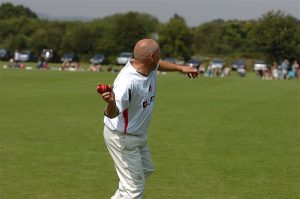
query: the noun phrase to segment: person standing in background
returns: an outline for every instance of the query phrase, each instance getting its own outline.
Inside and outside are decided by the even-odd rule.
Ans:
[[[19,65],[20,59],[20,54],[18,50],[19,49],[16,49],[14,55],[15,68],[19,68],[21,66]]]

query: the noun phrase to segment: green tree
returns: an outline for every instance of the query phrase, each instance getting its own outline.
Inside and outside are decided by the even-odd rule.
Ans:
[[[27,38],[23,35],[19,34],[15,36],[10,36],[7,40],[5,44],[5,48],[6,47],[9,49],[13,49],[13,50],[17,49],[21,50],[22,49],[27,49],[28,47],[26,39]]]
[[[76,22],[76,23],[72,24],[67,27],[66,32],[63,38],[62,42],[60,46],[61,51],[65,53],[68,52],[73,52],[79,54],[87,55],[94,50],[94,41],[93,32],[91,28],[88,24]]]
[[[24,17],[19,17],[21,18],[13,18],[4,20],[0,20],[0,42],[3,47],[10,49],[25,49],[30,50],[31,48],[28,42],[29,42],[30,39],[33,33],[37,30],[40,25],[40,21],[35,19],[32,19]]]
[[[163,58],[164,57],[169,57],[182,58],[186,60],[190,58],[192,54],[192,35],[191,31],[186,24],[185,19],[175,14],[173,18],[171,18],[169,22],[165,24],[161,25],[160,29],[159,30],[159,41],[161,48]]]
[[[115,62],[115,58],[120,52],[127,51],[132,51],[135,44],[138,40],[143,38],[150,37],[151,33],[156,31],[159,22],[156,18],[151,16],[147,14],[143,14],[135,12],[130,12],[125,14],[116,14],[102,19],[98,19],[93,21],[89,24],[92,28],[94,33],[94,51],[104,53],[108,58],[111,62]]]
[[[24,17],[37,19],[38,18],[37,15],[28,8],[21,5],[14,6],[12,3],[2,3],[0,6],[0,18],[1,20],[11,18],[15,18]]]
[[[116,55],[117,53],[116,48],[115,50],[117,44],[116,43],[114,39],[114,31],[113,33],[114,27],[114,22],[111,23],[106,19],[102,20],[94,20],[94,21],[90,23],[90,25],[94,34],[93,34],[94,39],[93,40],[94,44],[94,48],[92,53],[97,54],[95,53],[100,53],[105,55],[111,63],[115,62]]]
[[[245,55],[249,55],[255,51],[252,49],[255,49],[252,37],[253,28],[255,23],[252,21],[240,21],[236,20],[224,21],[219,19],[214,21],[203,24],[193,29],[193,48],[197,53],[206,55],[229,56],[237,57]]]
[[[157,19],[150,16],[151,15],[142,14],[135,12],[130,12],[117,18],[115,26],[113,29],[113,34],[116,45],[117,52],[128,51],[132,51],[136,42],[141,39],[147,37],[153,32],[154,32],[158,23]]]
[[[270,60],[281,60],[285,58],[294,58],[300,55],[299,49],[300,41],[300,28],[299,21],[293,17],[285,14],[281,11],[273,12],[275,11],[270,11],[264,15],[259,19],[257,27],[255,33],[256,38],[257,38],[256,42],[258,46],[262,53],[264,53],[266,57]]]
[[[222,24],[225,22],[222,20],[214,20],[216,21],[209,22],[201,25],[193,29],[193,48],[197,53],[202,54],[210,54],[215,53],[214,50],[214,46],[215,46],[217,41],[218,41],[222,31]]]
[[[28,40],[28,43],[30,47],[35,54],[39,55],[42,49],[52,49],[56,51],[57,51],[61,48],[60,47],[63,37],[65,30],[64,26],[62,24],[61,26],[59,22],[48,22],[46,21],[42,23],[41,24],[35,31]]]

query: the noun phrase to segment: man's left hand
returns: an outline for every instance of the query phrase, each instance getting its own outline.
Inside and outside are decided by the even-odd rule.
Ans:
[[[191,77],[194,78],[198,77],[199,73],[198,70],[190,66],[182,66],[182,73],[186,74],[190,79]]]

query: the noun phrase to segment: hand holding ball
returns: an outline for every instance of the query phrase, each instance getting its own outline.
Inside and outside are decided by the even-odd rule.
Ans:
[[[98,93],[102,95],[102,94],[106,92],[110,92],[111,90],[111,89],[110,85],[103,83],[99,84],[98,83],[97,91]]]

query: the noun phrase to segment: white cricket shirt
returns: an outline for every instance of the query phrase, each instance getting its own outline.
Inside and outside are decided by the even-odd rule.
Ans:
[[[125,134],[138,135],[145,135],[150,122],[154,104],[155,94],[156,88],[157,70],[151,71],[147,77],[137,72],[135,68],[134,68],[129,61],[123,68],[118,75],[114,82],[113,86],[113,90],[115,94],[115,98],[117,107],[119,111],[119,115],[115,118],[111,119],[105,116],[104,121],[105,125],[110,129],[125,133]]]

